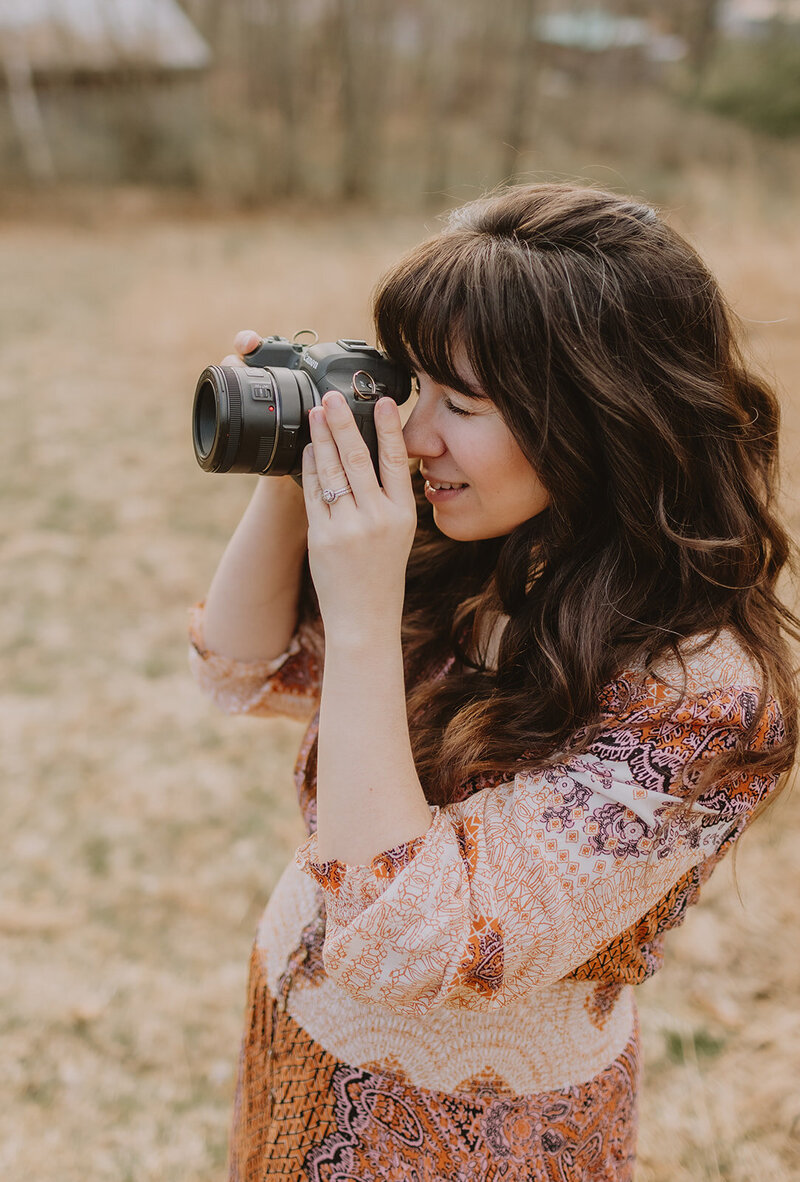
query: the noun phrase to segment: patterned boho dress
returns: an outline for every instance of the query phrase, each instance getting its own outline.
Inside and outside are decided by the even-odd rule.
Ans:
[[[774,778],[742,775],[730,786],[710,789],[688,813],[674,807],[693,782],[700,759],[730,748],[752,720],[759,680],[735,640],[725,633],[706,651],[687,654],[688,697],[676,711],[678,670],[665,666],[657,678],[632,671],[606,687],[603,705],[610,725],[588,751],[547,772],[469,782],[456,803],[437,809],[425,836],[381,854],[366,867],[320,861],[316,855],[314,784],[305,767],[317,727],[324,643],[318,626],[302,625],[285,654],[271,662],[241,663],[206,651],[202,639],[202,607],[193,618],[191,660],[198,684],[227,712],[311,719],[296,764],[295,781],[309,833],[270,898],[256,934],[231,1142],[231,1182],[496,1182],[628,1182],[633,1176],[640,1052],[633,987],[661,967],[663,934],[680,923],[714,866],[747,825],[755,807],[775,786]],[[781,713],[771,700],[753,746],[767,747],[782,737]],[[428,675],[446,676],[450,663]]]

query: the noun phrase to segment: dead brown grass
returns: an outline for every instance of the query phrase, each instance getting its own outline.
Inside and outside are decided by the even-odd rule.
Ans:
[[[0,1005],[5,1067],[0,1084],[0,1171],[4,1178],[45,1182],[208,1182],[222,1177],[248,952],[256,917],[299,834],[289,774],[300,731],[293,723],[262,724],[216,716],[190,683],[185,664],[185,608],[206,586],[219,552],[249,494],[249,479],[207,477],[194,465],[187,428],[194,380],[201,366],[225,353],[238,327],[287,332],[311,324],[326,338],[368,333],[368,290],[383,265],[426,231],[421,218],[280,214],[225,220],[137,212],[107,216],[75,209],[70,219],[0,223],[0,358],[3,595],[0,604],[3,673],[0,721],[5,776],[4,857],[0,866]],[[800,1170],[800,1110],[795,1077],[800,1042],[795,896],[800,878],[794,852],[800,829],[796,795],[784,798],[743,843],[738,865],[740,902],[727,865],[716,872],[702,906],[673,937],[666,971],[640,991],[647,1062],[638,1182],[788,1180]],[[788,506],[797,522],[800,370],[800,232],[768,230],[736,202],[710,218],[684,208],[683,215],[744,316],[758,357],[775,371],[786,392]]]

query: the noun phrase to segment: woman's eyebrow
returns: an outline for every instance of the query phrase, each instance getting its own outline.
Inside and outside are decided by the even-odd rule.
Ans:
[[[458,383],[451,386],[454,391],[468,398],[479,401],[483,401],[490,400],[488,395],[481,386],[469,384],[457,374],[458,379]]]
[[[489,400],[489,395],[480,387],[476,389],[470,386],[463,385],[462,387],[457,388],[457,392],[462,393],[465,397],[473,399],[483,401]]]
[[[479,386],[474,386],[466,382],[463,378],[456,374],[457,382],[452,384],[449,380],[443,383],[446,387],[463,396],[476,401],[490,401],[489,395]],[[408,351],[408,357],[409,367],[414,374],[427,373],[426,369],[412,353]]]

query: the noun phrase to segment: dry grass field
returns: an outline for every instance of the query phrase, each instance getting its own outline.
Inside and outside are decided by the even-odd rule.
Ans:
[[[218,716],[190,682],[185,659],[185,609],[206,587],[223,545],[249,495],[250,478],[206,476],[194,465],[188,427],[194,381],[202,366],[223,356],[239,326],[288,333],[310,324],[326,339],[369,332],[368,291],[383,266],[435,224],[430,220],[289,212],[226,218],[162,212],[126,201],[107,211],[74,205],[67,214],[0,220],[0,336],[1,644],[0,727],[3,757],[3,856],[0,865],[0,1017],[3,1051],[0,1085],[0,1176],[7,1182],[207,1182],[222,1178],[249,947],[257,915],[300,834],[289,775],[300,732],[292,722],[257,722]],[[800,799],[790,793],[753,828],[739,850],[736,887],[730,863],[720,868],[682,930],[673,934],[665,971],[640,991],[646,1070],[637,1182],[787,1182],[800,1176],[800,1045],[798,929]],[[781,383],[786,406],[786,507],[796,525],[800,436],[800,230],[789,225],[771,229],[739,202],[705,213],[702,202],[679,215],[719,274],[746,326],[752,349]]]

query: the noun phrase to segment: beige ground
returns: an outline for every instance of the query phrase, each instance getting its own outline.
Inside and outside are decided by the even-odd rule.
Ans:
[[[248,493],[249,479],[204,476],[194,464],[187,429],[196,372],[225,353],[237,327],[286,332],[312,324],[324,339],[368,332],[367,291],[382,266],[426,231],[422,217],[388,224],[352,214],[338,220],[282,215],[236,220],[164,217],[131,208],[108,218],[77,210],[67,219],[0,222],[0,400],[0,487],[4,495],[0,620],[3,666],[0,706],[4,791],[0,894],[2,1069],[0,1076],[0,1176],[7,1182],[207,1182],[222,1178],[247,958],[255,919],[299,833],[288,779],[299,732],[294,725],[217,717],[191,684],[185,665],[185,608],[203,589]],[[640,991],[647,1059],[638,1182],[714,1179],[788,1181],[800,1172],[797,863],[800,815],[797,795],[785,798],[743,843],[738,864],[739,900],[727,865],[717,872],[700,907],[672,940],[666,972]],[[800,420],[800,236],[793,228],[769,231],[728,204],[717,222],[695,214],[692,229],[748,323],[753,344],[784,384],[788,420],[787,473],[796,473]]]

